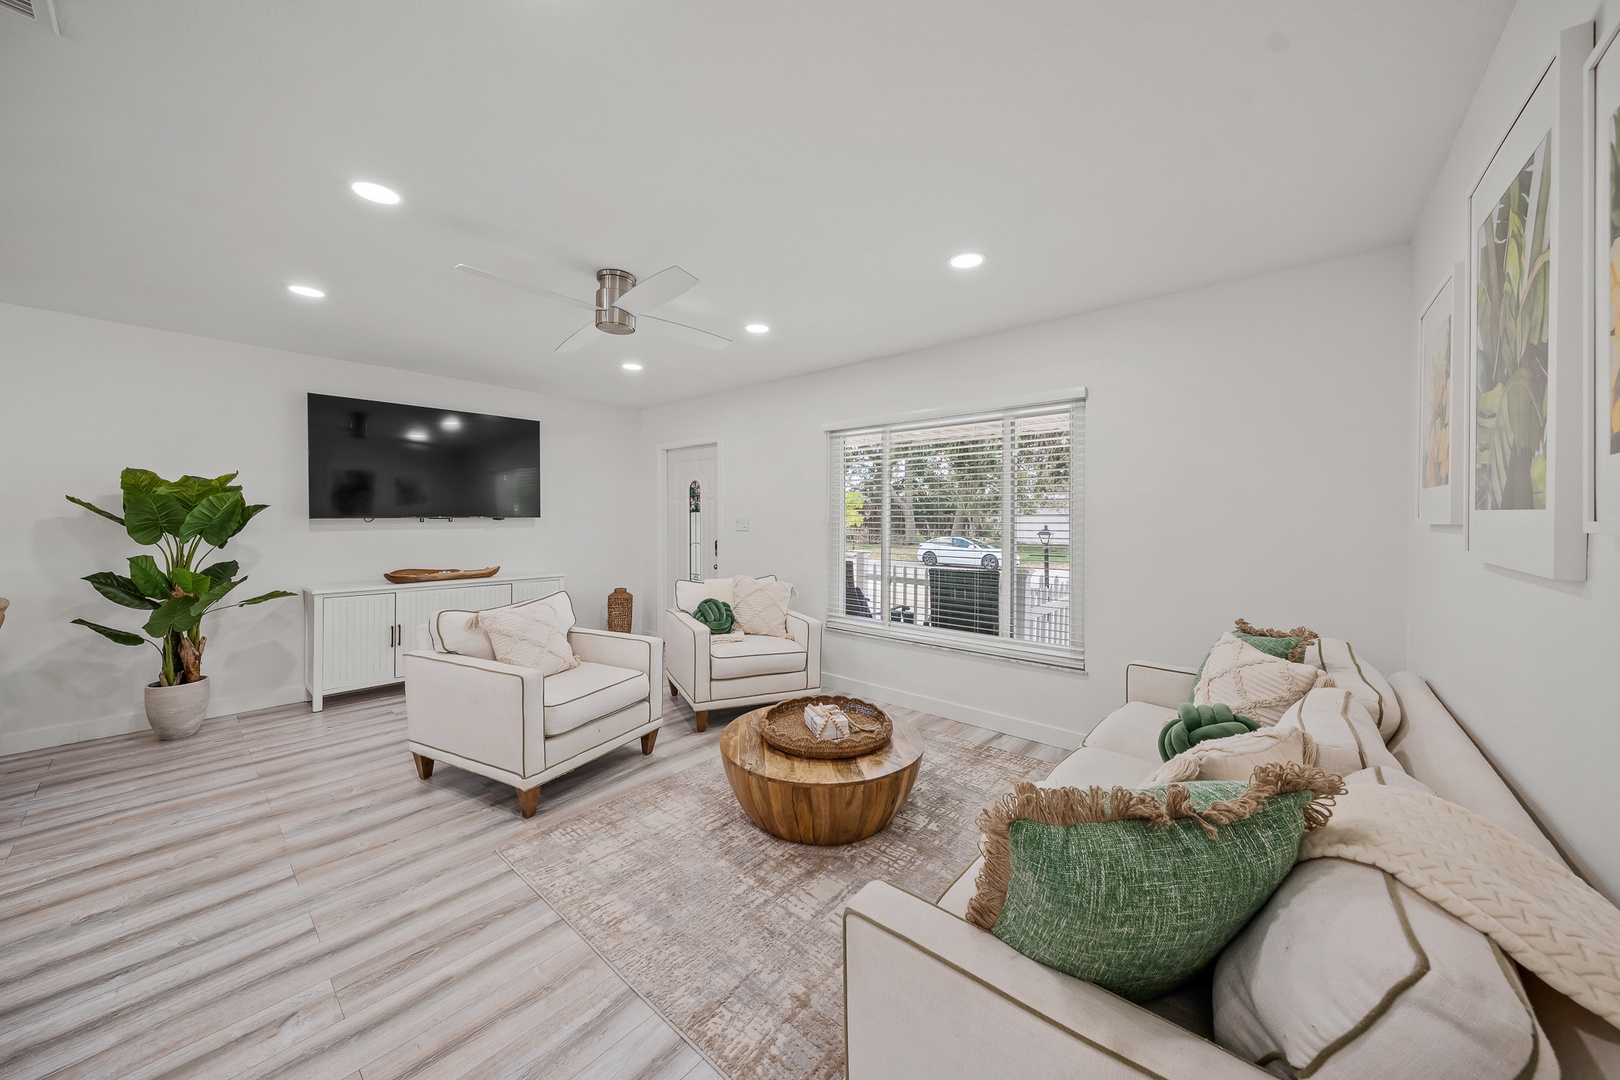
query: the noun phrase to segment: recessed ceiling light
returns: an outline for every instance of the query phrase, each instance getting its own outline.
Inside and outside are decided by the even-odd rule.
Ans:
[[[985,256],[977,252],[965,252],[953,256],[949,261],[950,266],[957,269],[970,269],[980,266],[985,260]]]
[[[638,372],[643,370],[643,366],[640,362],[634,361],[626,361],[621,364],[621,368],[628,372]]]
[[[770,328],[767,324],[761,323],[750,323],[745,326],[745,330],[750,333],[757,334],[763,334],[768,332]]]
[[[452,415],[448,415],[441,418],[438,425],[445,431],[457,431],[462,428],[463,422],[459,416]]]
[[[430,437],[429,433],[424,429],[420,428],[413,428],[405,432],[405,437],[412,441],[428,441]]]
[[[370,201],[386,205],[397,205],[401,200],[400,196],[393,190],[377,183],[366,181],[356,181],[351,184],[351,188],[357,195]]]
[[[323,290],[308,285],[298,284],[289,284],[287,287],[288,291],[299,296],[309,298],[324,298],[326,294]]]

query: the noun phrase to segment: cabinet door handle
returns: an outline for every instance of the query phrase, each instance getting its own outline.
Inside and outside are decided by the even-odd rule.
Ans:
[[[398,624],[393,624],[390,628],[390,646],[395,647],[399,644],[398,637]]]

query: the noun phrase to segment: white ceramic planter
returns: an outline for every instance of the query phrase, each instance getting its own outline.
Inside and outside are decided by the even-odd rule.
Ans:
[[[210,696],[210,681],[208,676],[203,676],[200,681],[165,687],[153,682],[145,688],[145,712],[150,725],[160,740],[172,740],[190,737],[199,729],[206,713]]]

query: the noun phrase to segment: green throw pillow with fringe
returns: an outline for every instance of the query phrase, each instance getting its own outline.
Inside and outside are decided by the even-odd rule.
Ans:
[[[729,604],[713,598],[706,598],[698,604],[691,614],[694,619],[706,626],[715,634],[729,633],[732,629],[734,621],[733,610]]]
[[[1326,822],[1333,796],[1345,790],[1339,777],[1298,764],[1259,766],[1249,782],[1193,782],[1146,789],[1040,788],[1025,782],[981,814],[985,859],[966,918],[1032,959],[1135,1001],[1147,1001],[1173,990],[1208,965],[1259,910],[1293,868],[1303,832]]]
[[[1285,631],[1256,627],[1239,617],[1234,622],[1233,636],[1269,655],[1297,663],[1302,663],[1306,648],[1319,637],[1317,633],[1302,626]],[[1208,653],[1199,666],[1194,685],[1201,681]],[[1190,693],[1188,700],[1193,700]]]

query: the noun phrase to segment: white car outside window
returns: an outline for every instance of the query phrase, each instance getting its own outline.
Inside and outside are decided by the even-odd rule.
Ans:
[[[919,545],[918,554],[920,561],[929,566],[940,565],[969,566],[996,569],[1000,566],[1000,549],[982,541],[961,537],[948,536],[931,539]]]

